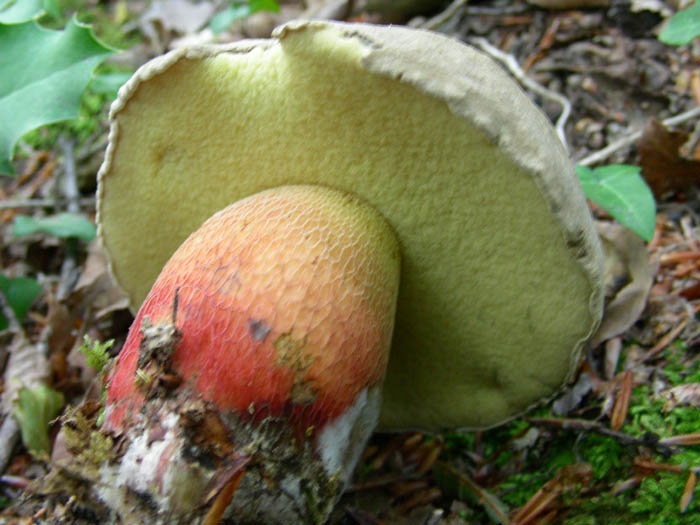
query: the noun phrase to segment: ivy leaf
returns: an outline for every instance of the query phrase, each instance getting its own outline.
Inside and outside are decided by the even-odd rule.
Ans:
[[[576,165],[576,171],[586,197],[604,209],[621,224],[631,230],[645,240],[650,241],[654,233],[656,208],[654,198],[649,188],[640,175],[640,167],[628,165],[613,165],[600,167],[593,169],[584,166]]]
[[[80,96],[91,77],[95,67],[113,51],[95,39],[87,26],[81,25],[74,18],[63,31],[53,31],[42,28],[32,21],[18,24],[0,25],[0,72],[0,169],[0,173],[13,174],[11,161],[14,145],[23,134],[39,126],[73,118],[77,115]]]
[[[0,23],[9,24],[24,22],[32,19],[44,11],[44,0],[0,0]]]
[[[659,36],[659,40],[664,43],[670,45],[683,45],[687,44],[700,35],[700,1],[695,1],[690,7],[678,12],[671,17]]]
[[[33,279],[24,277],[8,278],[0,274],[0,290],[18,320],[22,320],[32,303],[41,291],[41,285]],[[0,311],[0,330],[5,330],[8,326],[7,320]]]
[[[132,74],[130,73],[119,73],[116,72],[112,73],[98,74],[93,79],[90,86],[90,90],[95,93],[107,95],[114,98],[117,94],[120,87],[129,80]]]
[[[39,385],[31,389],[23,388],[19,390],[17,403],[14,408],[13,413],[20,427],[23,442],[26,448],[34,453],[49,453],[49,446],[48,425],[57,416],[64,403],[64,396],[60,393],[51,389],[44,385]]]
[[[73,237],[88,241],[92,240],[96,233],[96,227],[92,222],[83,216],[78,214],[64,212],[56,215],[41,218],[37,218],[21,215],[15,216],[11,233],[15,236],[21,236],[39,232],[62,238],[68,238]]]

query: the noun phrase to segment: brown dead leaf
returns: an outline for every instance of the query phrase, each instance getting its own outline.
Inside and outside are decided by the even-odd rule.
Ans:
[[[587,462],[563,466],[554,477],[543,485],[528,501],[524,506],[520,508],[510,523],[513,525],[522,525],[539,522],[535,520],[563,493],[576,488],[579,484],[584,483],[589,479],[592,473],[592,468]]]
[[[100,319],[115,311],[128,308],[128,300],[126,296],[114,283],[109,274],[107,260],[99,241],[93,240],[88,248],[88,256],[80,277],[70,298],[70,302],[78,312],[82,313],[90,309],[95,319]]]
[[[676,192],[683,191],[692,185],[700,183],[700,162],[683,158],[680,154],[680,147],[689,139],[685,133],[670,131],[657,121],[652,118],[645,127],[638,144],[642,173],[657,199],[670,192]]]
[[[398,507],[397,511],[401,514],[406,514],[412,510],[429,504],[440,499],[443,495],[438,487],[433,487],[415,492]]]
[[[507,506],[493,494],[479,485],[470,477],[446,462],[438,461],[437,466],[440,471],[452,477],[457,483],[461,490],[470,491],[481,506],[487,510],[492,521],[501,525],[515,524],[508,519],[509,510]]]
[[[696,105],[700,105],[700,71],[694,70],[691,75],[690,84],[691,92]]]
[[[661,397],[667,401],[664,405],[664,410],[669,411],[678,406],[687,406],[700,407],[700,383],[687,383],[675,387],[660,393]]]
[[[697,478],[696,474],[692,470],[688,476],[681,499],[679,507],[680,512],[683,513],[686,511],[689,505],[692,500],[693,494],[696,486]]]
[[[610,426],[613,431],[617,431],[622,427],[628,411],[632,388],[633,386],[633,374],[631,370],[627,370],[622,374],[619,391],[612,412],[610,422]]]
[[[250,457],[233,453],[224,463],[215,474],[209,484],[209,488],[206,500],[207,503],[213,500],[213,504],[202,521],[202,525],[215,525],[219,523],[239,484],[246,471],[246,466],[250,461]]]
[[[663,439],[659,441],[659,444],[667,446],[691,446],[700,444],[700,433],[694,433],[690,434],[686,434],[678,435]]]
[[[615,337],[605,342],[604,363],[605,378],[609,380],[613,378],[617,369],[622,348],[622,339],[619,337]]]
[[[142,26],[155,24],[159,24],[163,30],[170,31],[181,34],[191,34],[203,26],[214,14],[215,8],[211,2],[205,2],[195,3],[188,0],[171,0],[167,1],[155,1],[141,16],[139,22]]]
[[[584,398],[593,388],[593,383],[591,374],[584,372],[579,375],[577,382],[571,387],[566,389],[564,394],[553,403],[553,413],[561,417],[567,415],[579,407]]]
[[[616,223],[599,222],[596,226],[604,247],[604,274],[606,301],[604,317],[598,331],[590,343],[595,347],[604,341],[621,334],[635,323],[644,310],[656,270],[655,266],[650,263],[648,253],[642,240],[629,230]]]

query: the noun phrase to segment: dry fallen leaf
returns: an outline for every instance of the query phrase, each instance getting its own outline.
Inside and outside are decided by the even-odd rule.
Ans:
[[[665,399],[664,410],[669,411],[678,406],[687,406],[700,407],[700,383],[687,383],[672,388],[661,393],[660,396]]]
[[[175,36],[185,37],[192,35],[205,25],[214,13],[216,7],[210,2],[194,3],[188,0],[171,0],[167,1],[158,0],[152,4],[150,8],[143,13],[137,22],[141,32],[148,40],[156,53],[161,54],[170,47],[172,41]]]
[[[604,341],[621,334],[635,323],[644,310],[656,270],[649,261],[649,257],[643,241],[629,230],[616,223],[599,222],[596,225],[603,245],[605,257],[604,273],[606,300],[604,316],[598,331],[590,343],[595,347]]]
[[[689,505],[692,500],[693,495],[696,485],[697,477],[695,473],[691,471],[688,476],[680,503],[679,508],[680,512],[683,513],[686,511]]]
[[[150,8],[143,13],[140,18],[140,24],[150,24],[159,23],[164,30],[175,32],[181,34],[191,34],[203,26],[211,17],[216,9],[211,2],[202,2],[196,3],[186,0],[168,0],[167,2],[163,1],[157,1],[152,4]]]
[[[631,370],[627,370],[621,375],[619,391],[612,411],[612,414],[610,420],[610,426],[613,431],[619,430],[622,426],[627,415],[633,384],[633,374]]]
[[[593,384],[590,373],[583,372],[579,376],[576,383],[572,387],[565,390],[564,394],[553,403],[553,413],[559,416],[563,416],[567,415],[580,406],[583,399],[593,388]]]
[[[592,474],[592,468],[587,462],[563,466],[554,477],[543,485],[528,501],[524,506],[520,508],[510,523],[513,525],[523,525],[527,524],[549,522],[544,520],[537,521],[537,518],[550,507],[557,498],[563,493],[573,489],[579,484],[585,482]]]
[[[651,119],[645,127],[643,134],[638,143],[638,148],[643,176],[651,188],[657,199],[670,192],[676,192],[685,190],[691,185],[700,183],[700,162],[683,158],[680,154],[680,148],[687,140],[687,134],[680,132],[672,132],[668,130],[658,121]]]
[[[114,283],[109,274],[107,260],[100,244],[97,240],[93,240],[88,248],[88,256],[80,277],[71,296],[71,302],[77,312],[84,312],[89,309],[95,318],[100,319],[115,311],[128,308],[128,300],[125,295]]]

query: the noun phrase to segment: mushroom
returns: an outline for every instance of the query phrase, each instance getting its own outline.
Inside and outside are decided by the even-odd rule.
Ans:
[[[106,486],[123,486],[149,497],[169,520],[179,523],[195,521],[197,511],[229,484],[242,485],[235,493],[233,518],[238,523],[315,522],[328,515],[378,421],[381,385],[389,355],[399,278],[399,249],[393,231],[377,211],[354,195],[316,185],[278,187],[244,198],[212,216],[179,247],[162,270],[136,318],[110,379],[103,422],[107,431],[125,433],[127,449],[116,470],[104,471]],[[103,497],[129,521],[145,522],[150,509],[133,504],[127,492],[116,490]]]
[[[295,21],[276,29],[272,39],[181,49],[145,64],[121,90],[111,112],[110,144],[99,177],[98,229],[114,276],[140,311],[111,376],[105,414],[105,429],[127,436],[125,460],[104,477],[148,497],[162,516],[188,516],[226,506],[234,485],[241,483],[228,510],[241,522],[323,522],[347,480],[377,416],[373,406],[390,337],[391,347],[378,421],[381,430],[420,429],[428,431],[485,428],[502,423],[555,393],[575,370],[582,347],[596,329],[602,314],[602,254],[586,203],[566,153],[547,119],[505,73],[479,52],[445,36],[415,29],[315,21]],[[317,462],[282,476],[290,450],[281,451],[276,465],[260,433],[267,427],[284,428],[285,443]],[[328,225],[323,249],[313,239],[327,215],[316,208],[320,201],[356,207],[343,216],[373,217],[351,227]],[[256,261],[260,287],[245,295],[246,282],[238,282],[241,261]],[[220,390],[228,380],[196,380],[203,365],[237,378],[229,399]],[[252,350],[242,359],[220,362],[223,343],[259,349],[266,361]],[[348,282],[362,290],[351,322],[322,326],[344,320]],[[312,330],[328,335],[331,346],[297,353]],[[313,270],[315,249],[341,254],[340,264]],[[320,437],[334,423],[342,428],[329,451]],[[291,197],[296,205],[258,206],[257,202]],[[401,269],[394,317],[395,258],[398,250]],[[104,493],[122,512],[133,499]],[[282,356],[273,357],[274,342],[291,334]],[[264,515],[253,503],[286,502]],[[333,392],[324,409],[303,411],[324,399],[327,387]],[[345,362],[344,371],[322,364],[327,352],[333,362]],[[285,220],[266,229],[271,216]],[[185,452],[193,447],[210,460]],[[297,313],[286,312],[288,301],[294,302]],[[179,366],[195,362],[194,372]],[[357,284],[359,275],[375,280]],[[376,268],[358,273],[357,265]]]

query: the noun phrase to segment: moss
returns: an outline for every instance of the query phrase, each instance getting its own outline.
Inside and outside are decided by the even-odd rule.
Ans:
[[[620,443],[609,437],[592,434],[586,437],[581,447],[583,456],[585,461],[590,464],[593,469],[593,475],[596,480],[602,480],[611,476],[621,474],[620,470],[629,466],[630,460],[629,454]]]
[[[527,473],[517,473],[510,476],[498,486],[499,496],[501,500],[512,508],[518,508],[525,504],[532,496],[548,479],[542,472],[529,472]]]
[[[566,525],[583,525],[630,524],[637,523],[637,519],[630,515],[628,508],[630,494],[626,493],[619,495],[612,495],[605,493],[598,496],[581,500],[578,506],[573,507],[573,512],[569,511],[563,522]]]
[[[690,523],[698,523],[700,519],[700,500],[694,498],[683,515],[680,511],[679,505],[683,492],[687,475],[667,472],[660,472],[655,475],[644,478],[634,498],[629,502],[628,509],[630,514],[638,518],[640,523],[671,525]]]
[[[647,385],[643,385],[634,389],[628,414],[628,422],[623,428],[623,432],[639,437],[648,432],[654,433],[661,438],[687,433],[697,432],[700,427],[700,411],[693,407],[678,406],[667,412],[664,407],[665,403],[664,399],[655,397]]]

